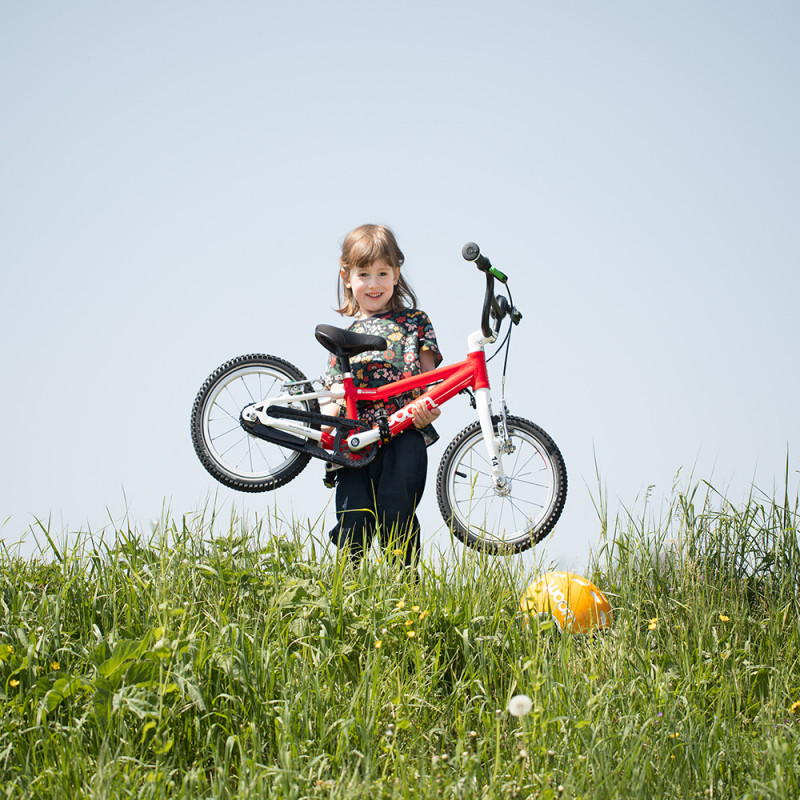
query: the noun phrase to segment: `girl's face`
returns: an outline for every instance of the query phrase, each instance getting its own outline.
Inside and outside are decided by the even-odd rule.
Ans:
[[[340,273],[345,287],[351,289],[355,300],[359,307],[359,313],[358,318],[363,319],[389,310],[394,289],[399,279],[399,268],[392,267],[385,260],[377,260],[364,267],[350,270],[342,269]]]

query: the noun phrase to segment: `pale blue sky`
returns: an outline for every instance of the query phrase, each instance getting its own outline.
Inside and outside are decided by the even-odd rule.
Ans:
[[[325,356],[312,336],[315,323],[334,322],[337,249],[347,230],[366,221],[392,225],[407,258],[407,274],[435,325],[446,359],[461,360],[482,299],[482,281],[460,257],[462,243],[474,239],[510,279],[524,322],[514,333],[507,393],[511,412],[539,422],[560,444],[571,478],[566,512],[546,548],[547,559],[580,567],[600,530],[592,505],[595,455],[613,506],[632,504],[652,483],[655,504],[668,492],[678,469],[712,480],[739,500],[753,477],[767,491],[781,483],[788,449],[793,486],[800,468],[796,356],[798,287],[800,6],[789,2],[528,2],[339,2],[0,3],[0,176],[3,392],[0,520],[6,544],[20,540],[35,516],[50,517],[53,532],[101,527],[125,513],[145,531],[166,500],[176,516],[196,509],[217,486],[195,459],[189,436],[189,411],[198,386],[219,363],[247,351],[280,354],[310,374],[320,374]],[[330,498],[313,463],[293,485],[256,497],[219,492],[222,508],[264,509],[273,504],[301,518],[318,518]],[[423,522],[428,547],[444,546],[432,479],[447,442],[471,417],[459,398],[444,409],[441,443],[431,449]]]

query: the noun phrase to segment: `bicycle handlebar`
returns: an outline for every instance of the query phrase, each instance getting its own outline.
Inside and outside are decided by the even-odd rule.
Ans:
[[[508,281],[508,277],[499,270],[493,267],[490,260],[485,256],[481,254],[479,246],[473,242],[468,242],[462,249],[462,255],[464,259],[475,263],[479,270],[490,273],[504,284]]]
[[[486,290],[481,319],[481,328],[485,337],[490,338],[494,333],[495,337],[502,321],[509,312],[513,313],[512,319],[516,324],[521,316],[509,304],[503,295],[498,299],[494,293],[494,279],[498,280],[504,284],[508,282],[508,277],[498,269],[492,266],[491,261],[485,256],[481,254],[479,246],[473,242],[468,242],[462,249],[462,255],[464,259],[475,263],[479,270],[486,274]],[[489,320],[490,311],[492,316],[497,322],[497,329],[493,332]]]

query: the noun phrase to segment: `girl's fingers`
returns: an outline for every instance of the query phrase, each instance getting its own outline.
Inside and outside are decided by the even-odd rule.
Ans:
[[[425,407],[415,407],[412,411],[412,415],[414,426],[417,428],[423,428],[432,423],[441,413],[441,409],[435,406],[431,408]]]

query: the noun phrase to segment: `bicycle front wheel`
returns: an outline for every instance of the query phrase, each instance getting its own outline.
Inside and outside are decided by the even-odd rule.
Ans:
[[[508,480],[507,486],[498,490],[495,486],[480,423],[475,422],[458,434],[443,455],[437,475],[437,497],[442,515],[452,530],[465,544],[496,554],[524,551],[543,539],[554,527],[564,508],[567,488],[567,475],[563,457],[551,437],[537,425],[523,418],[508,416],[509,451],[502,455],[503,469]]]
[[[240,491],[257,492],[275,489],[289,482],[302,471],[310,459],[309,455],[254,437],[243,428],[240,421],[241,412],[248,405],[284,394],[283,383],[307,380],[302,372],[289,362],[270,355],[246,355],[228,361],[212,373],[201,388],[194,402],[191,417],[191,433],[195,451],[206,470],[223,485]],[[306,411],[319,412],[317,401],[297,401],[288,406]]]

